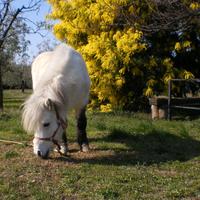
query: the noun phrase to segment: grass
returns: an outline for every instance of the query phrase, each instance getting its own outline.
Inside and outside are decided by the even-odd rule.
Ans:
[[[0,114],[0,139],[13,140],[23,142],[25,145],[6,144],[0,143],[0,199],[9,199],[17,200],[25,199],[36,200],[42,199],[75,200],[88,200],[145,199],[157,200],[158,199],[200,199],[200,119],[188,121],[163,121],[165,120],[152,121],[149,115],[138,113],[88,113],[88,134],[90,141],[91,150],[88,154],[79,152],[77,144],[75,142],[75,122],[72,113],[69,119],[69,128],[68,132],[70,153],[68,157],[62,157],[56,153],[52,153],[49,160],[42,160],[33,155],[32,151],[32,147],[26,145],[32,141],[32,136],[25,133],[22,129],[20,119],[21,115],[20,106],[30,91],[25,94],[13,90],[4,92],[5,104],[5,112]]]

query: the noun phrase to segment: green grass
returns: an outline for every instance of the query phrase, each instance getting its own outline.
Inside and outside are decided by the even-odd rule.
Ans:
[[[33,155],[31,146],[0,143],[0,199],[11,199],[15,200],[28,199],[37,199],[80,200],[84,199],[99,200],[112,200],[120,199],[124,200],[141,199],[149,199],[153,200],[162,199],[200,199],[200,119],[188,121],[166,121],[162,120],[152,121],[149,115],[138,113],[88,113],[88,133],[91,149],[89,153],[80,153],[76,144],[75,123],[72,113],[69,118],[69,126],[68,133],[70,153],[68,157],[62,157],[56,153],[52,153],[49,160],[42,160]],[[20,105],[30,93],[22,94],[18,91],[4,91],[5,105],[5,111],[0,114],[0,139],[19,141],[25,144],[30,144],[32,140],[32,136],[27,134],[22,130]]]

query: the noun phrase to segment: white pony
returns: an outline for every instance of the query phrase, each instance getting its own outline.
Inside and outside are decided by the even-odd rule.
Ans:
[[[35,154],[43,158],[47,158],[49,153],[53,148],[53,144],[57,145],[58,149],[61,153],[66,154],[67,150],[67,140],[65,134],[65,130],[67,126],[67,114],[70,109],[75,109],[77,122],[77,137],[81,150],[85,152],[89,150],[89,146],[86,131],[87,120],[85,115],[86,107],[88,102],[90,85],[90,81],[84,60],[80,54],[72,48],[65,44],[61,44],[52,51],[41,53],[34,61],[32,65],[33,94],[28,98],[24,104],[22,117],[23,127],[28,132],[34,132],[34,137],[33,141],[34,149],[34,154]]]

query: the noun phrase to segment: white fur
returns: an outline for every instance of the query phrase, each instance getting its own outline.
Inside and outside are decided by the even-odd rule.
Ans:
[[[32,65],[32,69],[33,93],[27,100],[24,104],[22,119],[24,128],[27,132],[34,132],[35,136],[42,137],[49,137],[53,132],[56,128],[57,124],[56,125],[55,112],[52,110],[48,110],[45,104],[50,98],[55,104],[59,112],[60,117],[65,120],[67,113],[70,109],[74,109],[78,112],[87,105],[89,96],[90,81],[86,67],[85,63],[81,55],[72,48],[65,44],[61,44],[53,51],[49,52],[45,52],[39,55],[34,61]],[[48,143],[48,151],[50,147],[48,142],[36,141],[34,139],[34,153],[37,153],[37,150],[40,150],[40,146],[45,149],[43,144]],[[46,122],[50,122],[51,126],[45,129],[41,124]],[[62,129],[56,137],[61,138]],[[53,113],[54,117],[51,117]]]

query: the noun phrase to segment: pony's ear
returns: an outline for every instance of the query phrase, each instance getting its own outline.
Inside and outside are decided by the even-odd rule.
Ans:
[[[53,110],[54,109],[54,105],[52,100],[48,98],[45,102],[44,105],[49,111]]]

